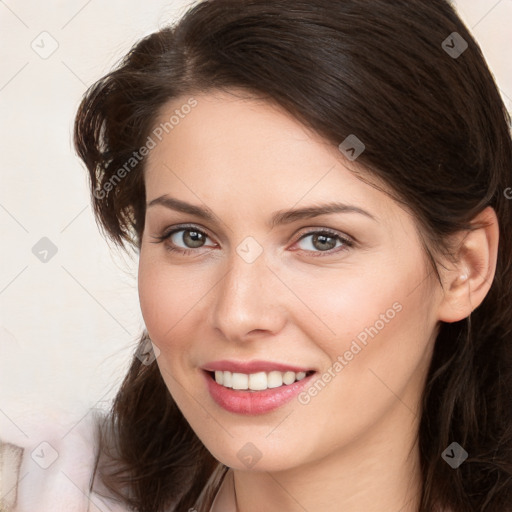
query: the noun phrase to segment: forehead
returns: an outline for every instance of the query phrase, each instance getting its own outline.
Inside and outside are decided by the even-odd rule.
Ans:
[[[148,200],[165,193],[193,202],[201,201],[218,206],[236,205],[240,213],[258,208],[262,212],[272,204],[276,209],[334,200],[354,203],[372,208],[377,216],[390,218],[400,207],[384,193],[359,179],[353,171],[354,163],[347,160],[334,145],[307,128],[282,108],[259,99],[244,97],[222,91],[192,95],[196,106],[185,108],[192,96],[183,96],[170,102],[161,111],[155,126],[167,128],[159,131],[161,140],[155,138],[156,144],[149,154],[145,171],[146,188]]]

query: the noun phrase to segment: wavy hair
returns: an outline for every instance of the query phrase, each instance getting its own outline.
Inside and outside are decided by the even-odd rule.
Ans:
[[[434,269],[438,268],[433,253],[449,253],[448,236],[472,228],[471,220],[488,205],[495,209],[500,231],[496,274],[484,302],[463,321],[440,324],[423,396],[418,440],[423,481],[420,512],[448,510],[452,512],[511,512],[512,508],[512,203],[506,196],[512,185],[512,150],[510,119],[480,48],[451,5],[445,0],[208,0],[193,5],[178,22],[139,40],[116,68],[91,86],[84,96],[75,118],[75,148],[88,169],[95,216],[104,234],[120,246],[140,248],[145,216],[144,157],[129,160],[144,146],[169,100],[215,89],[238,89],[279,105],[336,147],[353,132],[366,146],[357,163],[391,188],[395,197],[413,212]],[[204,447],[182,415],[166,387],[156,364],[145,365],[135,356],[101,430],[101,443],[95,472],[109,491],[138,512],[185,511],[192,507],[207,511],[220,481],[210,479],[226,470]],[[440,455],[455,440],[470,453],[466,461],[454,471]],[[468,47],[458,55],[448,50],[464,40]],[[144,332],[139,343],[147,342]]]

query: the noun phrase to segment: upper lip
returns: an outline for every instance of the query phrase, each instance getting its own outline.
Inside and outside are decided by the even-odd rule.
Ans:
[[[233,373],[243,373],[248,374],[260,372],[280,371],[282,372],[291,371],[296,373],[312,371],[312,368],[305,368],[287,364],[260,360],[245,361],[225,360],[220,360],[207,363],[201,367],[202,369],[208,371],[229,371]]]

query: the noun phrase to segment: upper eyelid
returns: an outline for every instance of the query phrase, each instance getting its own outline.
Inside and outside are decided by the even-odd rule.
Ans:
[[[178,225],[170,228],[163,231],[162,235],[157,238],[163,238],[163,237],[167,238],[176,233],[182,231],[190,230],[191,231],[195,230],[205,235],[212,240],[213,237],[209,234],[207,230],[201,227],[193,225],[186,225],[182,226]]]

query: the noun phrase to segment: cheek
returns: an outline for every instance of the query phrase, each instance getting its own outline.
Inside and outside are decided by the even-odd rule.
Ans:
[[[283,276],[283,280],[292,288],[294,293],[308,308],[296,307],[297,311],[301,311],[301,315],[296,315],[295,320],[302,325],[305,332],[314,336],[314,340],[325,339],[328,353],[333,353],[333,348],[345,350],[341,341],[345,342],[359,336],[364,340],[365,328],[372,326],[377,322],[377,327],[382,330],[382,322],[394,319],[407,289],[408,276],[404,274],[404,270],[388,268],[385,274],[373,264],[366,267],[347,267],[329,271],[301,281],[291,274]],[[318,334],[314,335],[313,327],[318,330]]]
[[[190,327],[190,322],[197,322],[197,313],[193,314],[201,307],[201,298],[208,293],[208,283],[204,274],[192,269],[169,264],[162,255],[146,254],[141,250],[138,274],[138,288],[141,310],[149,335],[162,351],[177,344],[181,338],[181,332],[185,326]]]
[[[295,289],[298,296],[307,297],[307,304],[316,317],[313,324],[309,314],[297,320],[333,362],[340,356],[344,358],[353,371],[365,372],[370,365],[375,365],[390,374],[399,369],[405,372],[412,370],[424,353],[435,325],[433,299],[422,279],[427,270],[422,263],[421,254],[413,254],[408,261],[401,260],[400,265],[390,260],[380,267],[375,265],[360,269],[346,270],[337,278],[315,279],[315,285]],[[312,325],[319,326],[316,337],[312,330]]]
[[[178,288],[169,268],[165,268],[159,261],[142,251],[139,263],[138,282],[138,291],[142,314],[149,334],[152,340],[161,348],[161,342],[178,321],[185,299],[186,289]]]
[[[333,440],[353,439],[356,434],[362,432],[395,406],[402,407],[406,419],[414,418],[412,411],[417,409],[416,401],[421,391],[424,376],[430,356],[431,340],[433,325],[427,313],[429,305],[424,294],[418,289],[411,293],[414,286],[405,275],[401,280],[382,277],[380,282],[363,280],[367,286],[354,286],[345,280],[343,293],[329,295],[321,302],[319,297],[310,296],[325,315],[321,317],[337,334],[329,340],[318,336],[314,341],[328,355],[331,362],[322,375],[299,398],[299,402],[307,413],[304,417],[305,430],[317,429],[320,421],[325,436]],[[323,420],[326,410],[330,410],[328,422]],[[312,453],[316,447],[310,446]]]

